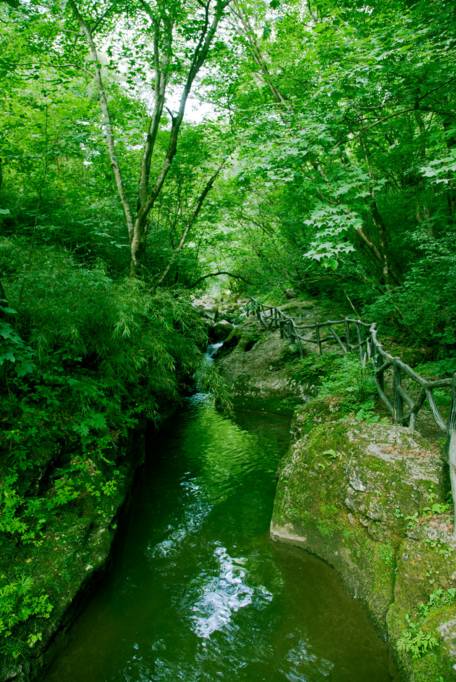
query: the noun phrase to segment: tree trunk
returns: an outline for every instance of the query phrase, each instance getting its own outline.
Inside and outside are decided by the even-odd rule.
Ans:
[[[205,14],[199,37],[194,48],[181,96],[177,113],[171,114],[172,123],[168,145],[161,167],[150,189],[149,184],[151,164],[165,101],[168,81],[168,67],[172,60],[173,46],[173,18],[167,20],[164,43],[160,44],[160,28],[155,24],[154,39],[154,62],[156,71],[155,86],[155,102],[154,113],[149,120],[144,148],[138,185],[138,195],[135,213],[126,192],[121,170],[116,151],[116,144],[102,68],[92,30],[79,9],[78,0],[69,0],[69,4],[86,40],[94,66],[106,143],[118,196],[123,210],[130,243],[131,255],[130,269],[132,276],[137,276],[140,272],[145,249],[148,219],[162,190],[177,152],[178,140],[185,113],[187,102],[195,80],[208,55],[212,43],[225,10],[231,0],[217,0],[211,19],[212,0],[201,2]],[[150,17],[147,2],[142,2],[143,8]],[[164,50],[164,59],[160,59],[160,50]]]
[[[147,215],[143,215],[139,214],[134,222],[132,237],[130,245],[130,254],[131,258],[130,263],[130,276],[135,277],[141,274],[141,270],[144,258],[146,241]]]
[[[3,284],[0,279],[0,318],[5,316],[5,312],[4,314],[3,308],[7,308],[8,304]]]
[[[377,228],[380,248],[380,255],[382,266],[382,273],[384,284],[388,286],[392,283],[393,276],[391,270],[388,253],[388,237],[387,228],[374,197],[371,205],[372,217],[374,223]]]
[[[104,133],[109,157],[118,195],[123,211],[130,240],[132,239],[133,223],[132,211],[127,196],[121,170],[117,156],[116,150],[116,146],[107,95],[104,83],[102,68],[92,31],[80,12],[75,0],[68,0],[82,32],[86,39],[95,70],[95,78],[97,86],[100,106],[102,116]]]
[[[157,285],[158,287],[163,283],[170,271],[176,259],[178,254],[184,247],[190,232],[193,226],[197,220],[206,199],[224,166],[225,162],[224,160],[214,174],[208,180],[199,196],[192,213],[183,231],[179,242],[174,250],[170,259],[165,269],[159,278]]]

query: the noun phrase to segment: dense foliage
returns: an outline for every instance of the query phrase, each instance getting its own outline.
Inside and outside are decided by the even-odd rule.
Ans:
[[[191,294],[215,280],[210,277],[228,271],[232,288],[276,302],[286,295],[313,296],[373,319],[402,341],[430,346],[439,363],[456,349],[456,267],[453,253],[456,223],[456,7],[453,0],[270,0],[41,0],[0,0],[0,374],[2,439],[0,457],[0,526],[2,549],[43,543],[48,529],[65,507],[81,505],[82,513],[96,514],[100,499],[114,495],[120,483],[122,454],[128,434],[145,416],[157,421],[193,377],[205,332],[191,305]],[[40,621],[50,615],[53,605],[22,567],[9,572],[0,562],[0,652],[19,658],[40,639]],[[360,376],[355,397],[370,411],[370,396]],[[337,381],[352,369],[337,365]],[[33,620],[24,640],[21,627]],[[334,390],[328,378],[321,390]]]
[[[247,57],[233,84],[237,104],[236,121],[242,141],[233,182],[236,191],[231,204],[234,242],[238,242],[236,259],[244,274],[271,297],[283,295],[285,288],[338,300],[348,309],[355,305],[356,311],[424,343],[435,343],[444,353],[455,347],[456,311],[453,304],[456,282],[453,248],[455,230],[456,112],[455,83],[456,49],[456,7],[452,1],[388,0],[373,2],[317,0],[306,6],[302,2],[274,3],[266,11],[262,3],[235,3],[237,23],[245,29],[241,40]],[[241,236],[236,225],[244,226]]]

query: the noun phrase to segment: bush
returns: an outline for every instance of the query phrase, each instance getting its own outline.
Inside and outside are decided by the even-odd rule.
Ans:
[[[293,364],[290,374],[292,379],[303,386],[308,393],[315,393],[321,385],[324,380],[329,377],[338,365],[340,361],[340,355],[333,353],[326,353],[322,355],[318,355],[312,353],[300,359]]]
[[[32,618],[40,620],[49,618],[52,608],[47,595],[43,593],[36,593],[33,582],[31,578],[24,578],[10,583],[6,582],[6,578],[3,574],[0,578],[0,637],[3,642],[0,646],[0,651],[3,655],[8,654],[17,659],[22,653],[25,644],[31,648],[42,638],[42,633],[37,630],[29,634],[26,643],[22,643],[15,637],[20,627]]]
[[[4,444],[0,454],[0,471],[4,472],[0,489],[0,504],[3,514],[1,530],[20,542],[35,542],[45,525],[44,520],[58,508],[72,503],[82,495],[112,494],[118,483],[113,465],[120,452],[119,447],[141,415],[158,421],[162,404],[177,399],[180,384],[192,375],[200,356],[198,346],[204,342],[205,333],[199,318],[187,297],[163,291],[151,294],[142,282],[129,280],[113,281],[100,266],[91,269],[82,267],[67,254],[50,247],[35,248],[32,254],[21,240],[4,240],[0,245],[0,262],[7,274],[3,279],[8,299],[8,316],[0,319],[0,333],[4,342],[0,362],[4,397],[0,414],[4,428]]]
[[[375,414],[375,402],[377,392],[371,366],[363,367],[357,356],[350,354],[342,356],[335,362],[332,373],[325,377],[319,389],[319,397],[340,396],[342,400],[340,407],[343,413],[355,413],[358,419],[378,420]]]
[[[375,383],[370,366],[363,367],[357,356],[352,354],[342,355],[334,353],[327,353],[320,356],[316,354],[310,354],[293,364],[291,374],[292,380],[302,385],[307,392],[317,397],[336,397],[340,399],[339,408],[342,414],[354,413],[357,418],[376,421],[380,418],[375,414],[375,402],[377,395]]]

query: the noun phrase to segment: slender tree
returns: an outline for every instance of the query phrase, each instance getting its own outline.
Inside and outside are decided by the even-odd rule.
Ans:
[[[131,253],[131,275],[138,274],[145,248],[149,217],[164,186],[177,151],[179,138],[189,97],[198,74],[208,58],[211,46],[230,0],[197,0],[196,4],[189,2],[171,4],[165,0],[157,0],[154,4],[140,0],[138,10],[148,17],[152,31],[154,109],[147,122],[147,131],[144,142],[138,180],[138,189],[136,203],[128,196],[117,152],[117,147],[102,61],[96,42],[95,28],[98,22],[90,22],[85,16],[77,0],[70,0],[69,4],[87,43],[94,66],[106,143],[119,199],[122,207],[129,237]],[[193,10],[197,12],[197,19],[192,22],[196,26],[189,37],[187,65],[176,113],[167,108],[172,121],[166,151],[155,175],[151,177],[152,162],[156,148],[157,138],[166,104],[166,97],[171,81],[175,75],[177,52],[176,26],[178,17]],[[209,189],[212,184],[209,180]]]

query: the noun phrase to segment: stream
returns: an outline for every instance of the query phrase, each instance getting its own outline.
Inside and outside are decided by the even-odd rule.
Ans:
[[[278,465],[289,441],[289,421],[283,417],[244,412],[231,419],[218,414],[207,395],[197,394],[150,445],[147,461],[137,481],[130,510],[116,545],[111,569],[70,630],[65,646],[44,678],[44,682],[142,682],[157,681],[211,682],[219,679],[228,682],[323,682],[386,682],[390,679],[387,647],[379,637],[360,603],[349,596],[334,569],[299,549],[271,542],[269,532]]]

